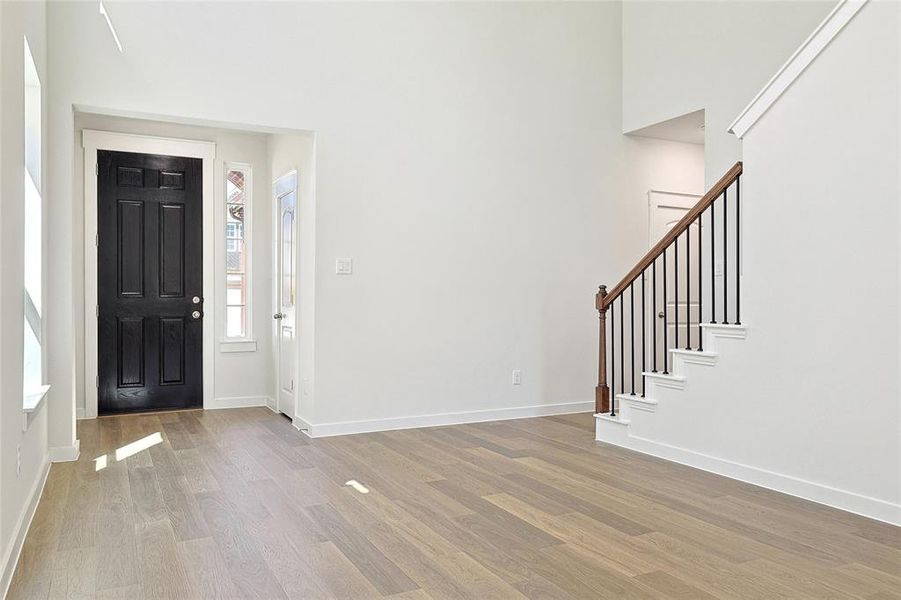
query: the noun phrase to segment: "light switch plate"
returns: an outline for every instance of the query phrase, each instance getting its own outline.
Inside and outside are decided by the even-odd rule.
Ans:
[[[351,258],[336,258],[336,266],[335,268],[336,274],[340,274],[347,275],[352,274],[353,266],[353,262]]]

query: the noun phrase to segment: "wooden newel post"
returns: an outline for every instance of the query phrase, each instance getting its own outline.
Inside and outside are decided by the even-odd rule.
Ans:
[[[599,315],[599,357],[598,384],[596,388],[596,413],[602,413],[609,412],[609,389],[607,385],[606,352],[606,308],[604,302],[607,292],[606,286],[601,285],[596,295],[596,305]]]

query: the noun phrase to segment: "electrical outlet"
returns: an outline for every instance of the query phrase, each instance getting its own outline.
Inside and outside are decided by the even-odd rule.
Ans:
[[[522,375],[520,370],[513,370],[512,373],[512,384],[515,385],[521,385],[522,381]]]

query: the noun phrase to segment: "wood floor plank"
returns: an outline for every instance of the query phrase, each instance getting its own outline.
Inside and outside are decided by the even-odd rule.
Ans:
[[[198,594],[194,586],[194,581],[189,574],[191,567],[184,559],[176,542],[175,535],[169,522],[164,520],[137,525],[137,543],[139,550],[139,562],[141,567],[143,596],[148,600],[155,599],[168,599],[195,598]]]
[[[346,556],[380,593],[387,595],[400,593],[417,589],[417,584],[413,581],[356,529],[348,523],[346,519],[330,505],[317,505],[306,509],[334,545]]]
[[[211,537],[190,539],[177,543],[181,555],[189,566],[196,597],[205,600],[225,600],[239,597],[239,591],[233,583],[226,564],[215,542]]]
[[[116,416],[77,422],[82,454],[77,462],[53,465],[7,595],[11,600],[57,598],[186,598],[437,599],[509,600],[514,598],[656,600],[688,598],[738,600],[883,600],[901,597],[901,529],[828,507],[594,441],[592,414],[582,414],[387,432],[311,440],[266,407]]]
[[[272,599],[287,598],[286,593],[262,557],[254,540],[244,528],[236,513],[239,509],[228,501],[224,492],[206,493],[198,495],[201,512],[223,558],[232,581],[242,597],[247,598]]]
[[[166,515],[177,540],[182,541],[205,537],[209,535],[207,526],[201,515],[195,495],[191,493],[185,476],[179,477],[164,477],[159,479],[160,494]]]

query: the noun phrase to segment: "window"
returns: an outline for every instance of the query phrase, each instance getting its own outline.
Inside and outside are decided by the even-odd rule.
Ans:
[[[23,196],[24,210],[24,310],[23,327],[24,331],[23,362],[23,393],[26,409],[34,408],[46,389],[43,385],[42,352],[42,207],[41,184],[41,85],[27,39],[24,39],[24,192]]]
[[[225,338],[250,338],[249,323],[249,244],[248,227],[250,212],[251,190],[251,168],[247,165],[227,164],[225,182],[225,307]]]

